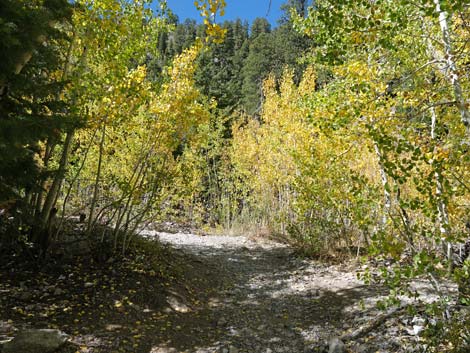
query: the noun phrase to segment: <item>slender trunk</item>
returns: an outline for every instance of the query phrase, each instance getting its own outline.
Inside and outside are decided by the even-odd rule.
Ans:
[[[59,167],[45,200],[39,217],[40,217],[39,221],[41,228],[44,228],[48,220],[55,201],[60,190],[61,185],[66,173],[66,166],[67,166],[74,135],[76,129],[71,129],[66,135],[63,149],[61,158],[59,163]]]
[[[66,206],[74,185],[78,178],[84,166],[94,138],[97,132],[96,128],[89,143],[89,144],[86,149],[85,152],[83,159],[79,168],[71,181],[67,191],[64,198],[62,208],[62,216],[57,228],[58,233],[60,231],[63,223],[66,212]]]
[[[35,208],[35,215],[39,215],[41,211],[43,204],[44,190],[45,192],[47,179],[45,176],[40,183],[40,188],[36,196],[34,208]],[[45,154],[43,159],[44,169],[47,170],[54,149],[56,144],[51,142],[51,140],[48,140],[46,146]]]
[[[408,213],[404,207],[402,206],[401,199],[401,191],[399,187],[397,189],[396,195],[396,199],[399,209],[400,209],[401,219],[405,232],[405,236],[407,237],[408,243],[412,252],[413,256],[415,254],[415,250],[413,234],[410,223],[410,221]]]
[[[129,207],[132,200],[132,196],[134,192],[140,183],[141,177],[145,167],[146,162],[153,151],[154,146],[153,144],[148,152],[140,161],[141,165],[136,169],[136,174],[135,171],[133,176],[136,175],[136,179],[128,194],[128,197],[125,205],[119,215],[114,229],[115,249],[117,245],[117,237],[121,228],[122,223],[129,210]],[[134,178],[131,178],[131,182],[132,180]]]
[[[74,31],[68,48],[66,57],[63,68],[61,77],[61,81],[64,82],[68,78],[70,66],[73,47],[76,40],[76,32]],[[44,165],[44,169],[47,169],[48,165],[55,147],[56,143],[55,139],[47,139],[46,149],[43,161]],[[47,179],[45,177],[41,182],[41,187],[38,193],[36,200],[35,211],[38,216],[41,212],[44,193],[46,187],[46,183]],[[56,98],[59,99],[58,95]]]
[[[107,123],[103,122],[102,131],[99,148],[99,154],[98,163],[95,182],[93,196],[91,204],[87,227],[87,233],[89,237],[93,226],[93,217],[99,190],[100,178],[101,176],[102,162],[104,150],[104,146],[106,134],[106,124]]]
[[[452,50],[452,41],[448,24],[449,14],[441,8],[441,0],[434,0],[435,7],[437,14],[438,14],[445,54],[445,60],[447,64],[448,76],[453,87],[455,100],[461,116],[461,120],[466,129],[467,138],[470,138],[470,113],[466,106],[457,68]]]
[[[61,80],[64,81],[67,79],[69,74],[71,61],[74,45],[76,41],[77,37],[77,33],[74,29],[73,31],[72,38],[70,42],[70,44],[67,51],[66,59],[64,63]]]
[[[133,226],[129,233],[127,244],[123,241],[122,255],[124,255],[127,250],[128,249],[132,239],[132,235],[136,233],[139,226],[142,222],[145,216],[150,209],[152,204],[151,202],[155,196],[157,192],[158,188],[157,186],[157,182],[155,182],[151,192],[151,194],[147,203],[144,209],[135,217],[136,221],[135,221]]]
[[[68,160],[72,145],[76,129],[75,127],[72,127],[67,131],[58,170],[54,177],[52,184],[48,192],[41,211],[39,215],[39,231],[43,233],[50,215],[58,196],[66,171]],[[85,46],[80,59],[79,67],[84,69],[86,63],[87,49]],[[61,78],[66,79],[68,75],[69,64],[65,64],[64,70]],[[67,57],[67,61],[71,61],[71,53],[73,45],[73,41],[75,40],[75,34],[71,43]]]
[[[144,209],[139,211],[135,216],[131,217],[132,208],[129,208],[127,212],[127,217],[126,224],[124,230],[124,234],[122,246],[122,254],[124,254],[130,244],[132,237],[135,233],[148,211],[150,210],[152,205],[152,201],[157,193],[159,187],[156,179],[149,183],[152,185],[151,192]],[[145,172],[140,181],[138,187],[143,187],[145,176]],[[164,170],[167,161],[166,158],[162,161],[161,169]],[[145,161],[151,156],[153,149],[153,145],[152,148]],[[129,227],[132,221],[133,223],[132,229]]]
[[[441,237],[441,242],[443,250],[447,257],[449,269],[450,272],[452,269],[452,248],[451,243],[447,241],[448,235],[449,223],[449,219],[446,204],[443,197],[444,190],[443,185],[442,172],[440,167],[435,165],[434,158],[431,163],[435,170],[436,190],[437,207],[438,215],[439,228]],[[435,131],[437,122],[437,116],[434,107],[430,107],[431,117],[431,139],[435,141],[436,139]]]
[[[388,176],[385,170],[383,163],[383,157],[381,152],[376,142],[374,140],[374,148],[378,161],[379,171],[381,178],[383,188],[384,198],[384,208],[382,214],[381,226],[383,229],[386,225],[388,216],[391,210],[391,194],[389,190]]]

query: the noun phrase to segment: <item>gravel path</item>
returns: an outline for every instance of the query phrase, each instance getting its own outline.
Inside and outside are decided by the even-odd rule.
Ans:
[[[143,236],[156,239],[170,247],[152,244],[152,256],[136,254],[132,262],[126,260],[96,263],[91,257],[86,261],[80,257],[76,262],[38,273],[15,266],[0,273],[0,340],[14,338],[16,331],[26,328],[58,328],[70,335],[71,343],[63,347],[61,353],[77,353],[77,344],[83,353],[345,353],[401,353],[424,352],[424,327],[437,321],[424,310],[424,306],[413,304],[417,310],[412,313],[402,310],[386,316],[375,308],[377,302],[388,293],[378,285],[367,286],[357,279],[355,271],[342,266],[331,266],[296,257],[292,248],[281,244],[242,237],[160,233],[147,231]],[[411,284],[422,295],[420,299],[429,302],[436,300],[436,294],[425,280],[416,281]],[[346,343],[347,347],[332,349],[331,338],[347,335],[352,331],[362,333]],[[457,298],[456,287],[440,286],[446,296]],[[402,303],[411,299],[400,298]],[[147,270],[147,260],[152,262]],[[366,326],[368,330],[357,330]]]
[[[176,352],[203,353],[215,352],[220,353],[295,353],[323,351],[328,338],[341,334],[374,315],[373,305],[379,293],[357,280],[355,273],[340,271],[337,267],[321,265],[317,263],[296,258],[289,247],[277,243],[253,241],[245,237],[221,236],[201,236],[190,234],[151,233],[147,235],[158,236],[163,243],[167,243],[187,254],[194,256],[214,271],[214,275],[223,276],[223,286],[216,288],[205,309],[194,312],[186,312],[173,319],[172,326],[178,328],[177,332],[170,330],[165,342],[155,346],[152,353]],[[365,346],[361,351],[366,352]]]

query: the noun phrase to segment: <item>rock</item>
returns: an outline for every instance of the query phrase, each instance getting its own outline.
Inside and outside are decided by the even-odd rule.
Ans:
[[[84,285],[84,288],[90,288],[94,286],[94,283],[90,282],[86,282]]]
[[[7,334],[12,332],[15,330],[14,326],[13,326],[11,321],[1,321],[0,319],[0,334]]]
[[[3,345],[2,353],[50,353],[55,351],[67,342],[68,336],[64,333],[58,330],[48,329],[38,329],[40,330],[31,329],[22,331],[12,340]]]
[[[109,331],[117,331],[122,329],[123,328],[122,325],[114,324],[109,324],[107,325],[106,326],[106,330]]]
[[[64,291],[62,289],[58,288],[55,289],[53,294],[57,296],[58,296],[64,293]]]
[[[414,317],[413,318],[411,322],[412,324],[420,326],[424,326],[426,322],[426,320],[425,319],[421,317],[416,316]]]
[[[335,337],[329,340],[329,353],[344,353],[346,352],[346,348],[344,343],[337,337]]]
[[[411,329],[407,328],[406,330],[408,334],[413,336],[417,336],[423,331],[425,327],[420,325],[413,325],[413,328]]]
[[[190,312],[191,310],[186,304],[182,303],[179,299],[174,296],[170,296],[167,298],[167,302],[171,308],[172,309],[177,312],[184,313]]]
[[[229,346],[228,353],[238,353],[238,349],[237,348],[233,346]]]
[[[159,347],[154,347],[151,351],[150,353],[178,353],[178,352],[175,348]]]

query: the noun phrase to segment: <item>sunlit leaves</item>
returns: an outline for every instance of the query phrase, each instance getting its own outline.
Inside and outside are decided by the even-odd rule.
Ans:
[[[206,27],[207,41],[213,40],[216,43],[222,43],[227,30],[222,27],[216,23],[216,19],[217,15],[224,16],[224,11],[226,4],[225,0],[204,0],[200,1],[196,0],[194,4],[199,11],[204,20],[204,23]]]

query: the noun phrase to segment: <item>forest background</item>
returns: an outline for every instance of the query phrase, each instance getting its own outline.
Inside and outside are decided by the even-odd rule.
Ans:
[[[181,24],[163,1],[153,10],[150,2],[109,0],[91,1],[38,0],[28,1],[5,0],[1,3],[0,94],[0,200],[2,220],[2,249],[21,249],[32,257],[45,258],[52,245],[60,239],[69,218],[74,216],[86,219],[84,235],[97,244],[112,244],[109,248],[125,253],[140,229],[157,222],[172,220],[200,229],[265,234],[285,240],[309,255],[323,256],[338,248],[367,253],[392,261],[383,271],[383,279],[394,288],[395,297],[409,292],[407,284],[414,276],[428,276],[438,292],[441,279],[448,278],[461,286],[461,303],[469,303],[468,284],[470,273],[468,237],[470,112],[469,107],[469,8],[467,2],[438,0],[402,1],[287,1],[280,23],[274,28],[262,17],[250,25],[240,20],[218,23],[214,21],[224,9],[224,0],[195,1],[205,22],[200,25],[190,19]],[[447,298],[442,298],[440,310],[448,311]]]

